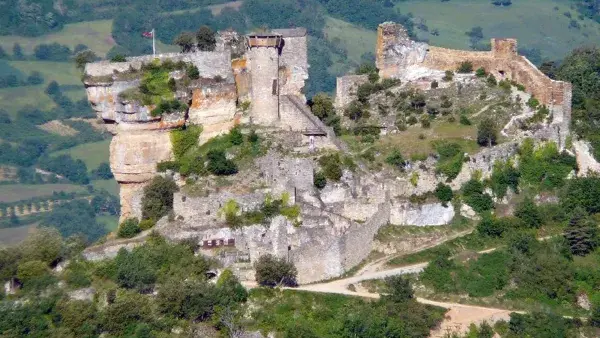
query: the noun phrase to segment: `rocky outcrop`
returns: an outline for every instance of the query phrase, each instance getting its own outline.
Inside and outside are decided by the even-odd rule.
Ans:
[[[591,152],[591,147],[589,143],[583,140],[573,141],[573,149],[575,153],[578,167],[579,170],[578,173],[579,176],[585,176],[589,175],[593,173],[600,173],[600,164],[594,157]]]

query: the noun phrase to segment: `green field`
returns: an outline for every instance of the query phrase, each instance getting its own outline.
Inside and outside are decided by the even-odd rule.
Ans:
[[[95,189],[100,190],[105,190],[114,196],[118,197],[119,195],[119,186],[116,180],[112,179],[113,180],[95,180],[91,182],[91,184]]]
[[[23,241],[27,236],[31,232],[36,228],[37,224],[33,224],[29,225],[12,228],[6,228],[0,229],[0,248],[17,244]]]
[[[0,185],[0,202],[12,202],[43,196],[50,196],[54,191],[58,192],[62,191],[67,192],[84,192],[86,187],[72,184],[53,184],[33,185],[15,184],[13,185]]]
[[[8,53],[12,53],[12,48],[15,43],[19,43],[23,48],[25,53],[30,54],[33,52],[35,46],[41,44],[57,43],[69,46],[72,50],[78,44],[85,44],[96,53],[100,56],[104,56],[115,44],[111,36],[112,24],[112,20],[100,20],[96,21],[90,21],[65,25],[64,29],[58,32],[37,37],[5,36],[0,37],[0,44]]]
[[[9,64],[13,67],[19,70],[27,76],[33,71],[39,71],[44,76],[44,83],[40,85],[0,89],[0,96],[1,108],[5,110],[14,117],[21,108],[28,106],[32,106],[42,110],[50,110],[56,106],[52,99],[46,95],[44,91],[50,81],[56,80],[60,85],[81,85],[80,74],[73,63],[65,62],[29,61],[10,61]],[[85,97],[85,93],[82,88],[81,90],[70,91],[65,93],[72,99],[80,99]]]
[[[109,161],[109,151],[110,139],[98,142],[82,144],[72,148],[51,153],[50,156],[56,156],[60,155],[67,154],[71,155],[74,159],[80,159],[85,162],[87,167],[90,171],[97,168],[100,163]]]
[[[404,14],[411,13],[417,18],[423,18],[430,31],[438,28],[440,36],[433,36],[420,30],[416,30],[419,36],[429,38],[432,45],[461,49],[469,49],[468,37],[464,34],[475,26],[481,26],[486,40],[492,37],[507,37],[518,38],[520,47],[535,48],[541,49],[543,57],[554,59],[561,58],[577,46],[600,42],[600,24],[588,19],[579,22],[581,29],[569,28],[570,19],[562,14],[567,11],[571,12],[572,18],[577,20],[577,11],[570,9],[571,2],[567,0],[515,0],[511,6],[505,7],[496,7],[486,0],[455,0],[444,2],[437,0],[412,0],[399,3],[396,7]],[[553,9],[557,6],[558,10]]]

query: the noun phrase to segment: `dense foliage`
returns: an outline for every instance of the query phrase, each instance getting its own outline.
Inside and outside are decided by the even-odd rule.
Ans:
[[[142,219],[151,219],[156,221],[169,213],[173,207],[173,194],[179,189],[173,180],[159,176],[155,176],[145,188],[144,186],[142,201]]]

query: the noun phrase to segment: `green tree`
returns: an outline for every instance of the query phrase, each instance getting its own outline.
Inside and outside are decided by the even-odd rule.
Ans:
[[[16,42],[13,46],[13,58],[16,60],[22,60],[25,58],[21,45],[17,43]]]
[[[74,59],[76,66],[79,70],[83,70],[84,69],[86,64],[94,61],[98,59],[97,55],[92,51],[90,50],[85,50],[76,54],[75,58]]]
[[[256,281],[263,286],[274,287],[278,285],[291,286],[297,286],[296,278],[297,276],[297,271],[294,265],[281,258],[277,258],[272,255],[268,254],[262,256],[255,262],[254,266],[256,273]]]
[[[385,278],[385,290],[382,296],[382,300],[402,304],[414,299],[414,292],[411,285],[410,281],[402,276],[393,276]]]
[[[214,51],[216,44],[216,40],[215,33],[210,27],[206,26],[202,26],[196,33],[196,38],[198,49],[202,51]]]
[[[326,176],[325,176],[323,172],[319,171],[317,171],[314,175],[313,181],[314,185],[317,189],[322,189],[326,186],[327,182]]]
[[[598,245],[598,235],[597,226],[593,220],[589,218],[584,208],[578,207],[572,211],[572,214],[568,226],[564,232],[564,236],[568,243],[572,254],[580,256],[585,256],[594,250]]]
[[[173,44],[180,46],[181,50],[182,53],[186,53],[191,51],[193,49],[194,45],[194,37],[192,33],[188,32],[182,32],[174,39]]]
[[[484,146],[491,147],[496,144],[497,138],[497,128],[495,122],[490,118],[484,118],[480,123],[478,127],[477,136],[477,141],[479,145]]]
[[[98,314],[94,303],[86,301],[76,300],[72,300],[68,301],[64,299],[57,303],[56,312],[58,314],[61,326],[69,328],[77,336],[92,336],[98,334]]]
[[[311,109],[314,115],[318,117],[319,119],[324,120],[335,114],[335,110],[332,98],[328,94],[324,93],[317,93],[312,99],[312,104]]]
[[[61,236],[57,230],[53,228],[42,227],[37,229],[27,237],[20,247],[22,253],[23,261],[36,260],[44,262],[48,265],[56,262],[62,257],[63,249],[63,241]]]
[[[178,189],[178,188],[174,181],[157,175],[143,190],[144,194],[142,198],[142,219],[149,219],[158,220],[169,213],[173,207],[173,195]]]
[[[152,306],[150,300],[147,296],[129,292],[123,292],[118,295],[115,301],[104,310],[101,323],[101,327],[109,333],[118,336],[125,336],[128,329],[140,324],[153,322]]]
[[[514,215],[523,221],[526,226],[532,228],[539,228],[542,224],[542,218],[537,207],[531,198],[526,198],[524,201],[517,205]]]

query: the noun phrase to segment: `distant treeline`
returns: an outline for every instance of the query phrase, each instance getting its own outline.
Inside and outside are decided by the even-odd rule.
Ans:
[[[67,62],[71,61],[76,54],[82,51],[89,49],[85,44],[77,44],[73,50],[69,47],[58,43],[44,44],[37,45],[34,49],[33,54],[29,55],[24,54],[22,47],[18,42],[13,45],[10,55],[1,45],[0,48],[0,59],[14,60],[15,61],[31,60],[50,61]]]

